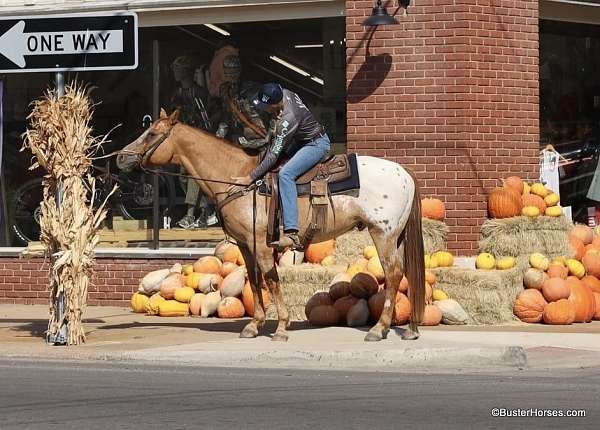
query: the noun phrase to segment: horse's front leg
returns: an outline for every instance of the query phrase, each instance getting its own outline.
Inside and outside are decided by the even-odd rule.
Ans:
[[[288,339],[287,329],[289,325],[289,314],[286,306],[284,302],[274,258],[272,249],[266,248],[260,251],[259,251],[257,256],[259,265],[264,275],[264,279],[271,294],[272,299],[276,305],[278,316],[278,325],[275,333],[272,338],[273,341],[287,341]]]
[[[254,311],[253,318],[244,328],[240,334],[240,338],[256,338],[266,319],[264,305],[261,291],[264,281],[262,273],[259,267],[255,264],[256,258],[245,245],[240,245],[239,247],[244,259],[248,273],[249,280],[253,294],[254,302]]]

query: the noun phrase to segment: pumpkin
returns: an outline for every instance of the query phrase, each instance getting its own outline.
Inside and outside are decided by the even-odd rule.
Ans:
[[[439,289],[433,289],[432,296],[432,300],[434,301],[445,300],[449,298],[447,294],[443,291]]]
[[[175,290],[174,295],[174,299],[179,302],[184,303],[189,303],[194,295],[195,293],[194,289],[193,289],[189,287],[180,287]]]
[[[347,270],[346,273],[350,278],[352,278],[357,274],[365,270],[366,270],[366,266],[364,269],[361,265],[355,263],[355,264],[350,265]]]
[[[437,259],[433,260],[432,259],[430,254],[425,254],[424,257],[424,264],[426,269],[434,269],[438,267],[437,264]]]
[[[224,262],[222,266],[221,271],[219,274],[222,278],[224,278],[234,271],[238,269],[240,267],[234,262]]]
[[[147,302],[145,310],[148,315],[157,315],[159,311],[159,306],[160,302],[165,301],[164,297],[161,296],[160,293],[156,293],[150,297],[148,302]]]
[[[409,284],[408,285],[408,280],[404,275],[403,278],[402,278],[398,288],[398,292],[406,294],[408,290]]]
[[[560,199],[559,195],[555,193],[549,193],[544,199],[545,204],[550,207],[555,206],[559,203]]]
[[[326,257],[321,261],[321,265],[325,267],[329,267],[335,265],[336,261],[336,259],[334,255],[330,255]]]
[[[569,273],[575,276],[580,279],[584,277],[586,273],[586,271],[584,265],[580,262],[574,259],[568,259],[566,263]]]
[[[188,303],[181,303],[175,300],[164,300],[158,304],[159,311],[158,312],[161,317],[180,317],[189,315],[189,307]]]
[[[468,314],[464,310],[454,299],[450,299],[443,300],[437,301],[433,304],[440,309],[442,313],[442,321],[444,324],[455,325],[466,324],[469,318]]]
[[[245,313],[250,317],[254,317],[255,304],[254,303],[254,295],[250,283],[247,281],[244,286],[242,293],[242,301],[245,309]],[[271,302],[270,294],[267,289],[261,288],[260,293],[262,297],[264,308],[265,311]]]
[[[429,284],[433,286],[437,281],[437,278],[435,274],[429,270],[426,270],[425,273],[425,279]]]
[[[496,264],[496,268],[500,270],[506,270],[515,267],[516,261],[514,257],[503,257],[498,260]]]
[[[593,292],[593,294],[595,302],[595,312],[593,318],[595,320],[600,320],[600,293],[596,292]]]
[[[363,249],[363,257],[368,260],[378,255],[376,247],[373,245],[369,245]]]
[[[207,294],[205,299],[202,301],[200,311],[200,316],[205,318],[213,315],[217,310],[218,305],[221,300],[221,295],[220,291],[216,291]]]
[[[378,282],[381,282],[385,281],[385,274],[381,263],[378,256],[373,256],[369,261],[367,265],[367,271],[374,275]]]
[[[524,274],[524,281],[523,281],[525,288],[532,289],[540,290],[541,292],[544,282],[548,279],[548,275],[542,271],[534,268],[528,268]]]
[[[225,252],[230,248],[236,246],[236,245],[226,240],[223,240],[220,242],[215,246],[214,255],[216,257],[220,260],[223,261]]]
[[[491,218],[506,218],[513,217],[521,213],[522,205],[521,199],[514,194],[514,192],[506,188],[497,188],[492,190],[488,199],[488,211]]]
[[[597,230],[594,230],[594,236],[593,241],[592,239],[592,244],[596,249],[600,249],[600,236],[598,236],[595,232]],[[597,229],[598,227],[595,228]]]
[[[314,243],[310,243],[306,248],[305,253],[305,260],[310,263],[319,264],[326,257],[333,254],[335,250],[335,240],[331,239],[323,242]]]
[[[530,255],[529,260],[531,267],[544,271],[548,269],[549,265],[549,261],[547,257],[540,253],[534,253]]]
[[[401,293],[398,293],[395,300],[393,316],[392,321],[392,325],[402,325],[407,323],[410,317],[411,307],[410,302],[407,297],[407,296]]]
[[[206,295],[202,293],[196,293],[191,299],[189,304],[190,312],[192,315],[199,316],[202,304],[206,297]]]
[[[551,263],[547,271],[547,273],[548,277],[553,278],[561,278],[566,280],[568,276],[570,270],[561,264]]]
[[[431,304],[432,300],[433,293],[433,289],[429,283],[425,281],[425,303],[427,304]]]
[[[437,307],[433,305],[425,305],[423,317],[420,325],[425,326],[434,326],[439,325],[442,319],[442,314],[441,310]]]
[[[374,294],[378,292],[379,288],[378,282],[374,275],[369,272],[359,272],[351,279],[350,284],[350,293],[356,297],[361,298],[368,298]]]
[[[507,178],[502,182],[504,182],[504,186],[512,189],[516,191],[519,195],[523,194],[524,186],[524,182],[521,178],[514,176],[512,176]]]
[[[582,262],[588,275],[596,276],[595,277],[600,279],[600,251],[595,250],[591,250],[586,253],[582,259]]]
[[[242,292],[246,279],[246,271],[244,268],[240,268],[229,275],[222,281],[219,287],[220,292],[223,297],[234,297],[239,296]]]
[[[185,277],[185,286],[195,289],[199,288],[199,283],[202,277],[202,274],[194,272]]]
[[[528,207],[532,206],[538,208],[540,214],[544,214],[547,208],[547,206],[542,198],[536,195],[532,194],[526,194],[521,196],[521,201],[523,206]]]
[[[305,306],[305,313],[306,317],[310,319],[309,316],[312,309],[317,306],[333,306],[333,302],[330,297],[329,292],[325,291],[320,292],[316,292],[307,302]]]
[[[543,320],[545,324],[562,325],[568,325],[574,322],[575,316],[575,306],[570,300],[562,299],[555,302],[549,303],[546,306],[543,313]]]
[[[131,309],[136,313],[146,313],[146,307],[148,304],[150,298],[146,295],[136,292],[131,296],[130,303]]]
[[[568,298],[570,293],[570,289],[567,281],[560,278],[548,278],[544,283],[542,287],[542,292],[545,299],[549,302],[555,301]]]
[[[340,322],[347,323],[347,316],[350,309],[357,303],[361,300],[353,296],[347,296],[337,299],[333,305],[338,312],[340,318]]]
[[[531,193],[537,195],[543,198],[547,196],[550,193],[542,183],[536,183],[531,186],[530,194]]]
[[[549,217],[558,217],[562,215],[562,208],[558,206],[552,206],[554,207],[549,207],[546,209],[544,214]]]
[[[581,261],[583,257],[585,254],[585,246],[582,241],[578,238],[570,235],[569,239],[569,243],[572,249],[574,254],[574,258]]]
[[[436,259],[438,268],[439,267],[451,267],[453,264],[453,257],[451,253],[446,251],[439,251],[437,252],[431,257]]]
[[[202,274],[201,275],[197,284],[197,289],[202,293],[207,294],[214,291],[217,291],[223,280],[223,278],[218,274],[214,274]]]
[[[437,199],[430,198],[426,198],[421,201],[421,212],[423,217],[434,220],[443,221],[445,217],[445,205],[441,200]]]
[[[488,253],[481,253],[477,256],[476,261],[476,267],[477,269],[488,270],[494,269],[494,268],[496,264],[494,256]]]
[[[169,269],[162,269],[150,272],[144,276],[140,282],[138,290],[140,292],[149,295],[153,294],[159,291],[161,283],[171,273]]]
[[[329,294],[333,302],[334,302],[343,297],[350,295],[350,284],[351,280],[350,276],[346,273],[338,273],[332,280],[329,285]]]
[[[359,299],[348,311],[346,318],[347,324],[350,327],[357,327],[366,325],[369,318],[369,310],[367,300],[363,299]]]
[[[206,273],[219,274],[221,270],[222,265],[221,260],[214,256],[207,256],[199,258],[193,265],[194,272],[206,274]]]
[[[173,273],[168,276],[161,282],[160,287],[160,293],[165,299],[169,300],[174,299],[174,294],[176,289],[185,286],[185,281],[184,276],[178,273]]]
[[[536,289],[528,289],[521,292],[517,297],[513,305],[513,312],[521,321],[529,323],[537,323],[542,321],[544,309],[547,303],[542,294]]]
[[[190,275],[192,272],[193,274],[193,265],[191,264],[185,264],[187,265],[182,266],[182,273],[185,275]]]
[[[593,230],[586,225],[580,224],[576,224],[573,228],[569,234],[570,237],[575,237],[581,240],[585,246],[586,245],[591,244],[593,240]]]
[[[370,297],[368,301],[368,305],[370,314],[373,321],[377,321],[379,320],[384,307],[385,301],[386,291],[379,291],[379,292]]]
[[[524,206],[521,213],[524,216],[531,218],[536,218],[540,215],[540,211],[537,207],[533,206]]]
[[[235,297],[225,297],[218,303],[217,310],[217,314],[219,318],[224,318],[229,319],[240,318],[244,316],[245,310],[242,301]]]
[[[338,312],[333,305],[319,305],[312,308],[310,313],[308,316],[308,320],[311,325],[324,327],[325,326],[334,326],[340,323],[340,316]]]
[[[582,323],[591,321],[595,312],[595,302],[593,294],[590,288],[582,283],[578,285],[571,285],[571,291],[568,299],[574,304],[575,310],[575,317],[574,322]]]
[[[237,262],[240,254],[240,250],[238,246],[234,245],[231,245],[225,249],[222,259],[221,259],[223,263],[228,262],[233,263],[237,265]]]
[[[581,279],[583,284],[588,286],[593,292],[597,292],[600,293],[600,281],[597,277],[592,275],[588,275]]]

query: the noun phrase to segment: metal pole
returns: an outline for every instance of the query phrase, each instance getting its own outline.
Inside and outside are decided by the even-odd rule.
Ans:
[[[49,338],[47,343],[51,343],[54,345],[66,345],[68,336],[67,327],[67,322],[64,317],[65,309],[65,301],[64,292],[61,292],[57,298],[57,303],[58,321],[62,321],[59,332],[54,338]],[[57,94],[60,97],[64,96],[65,91],[64,84],[64,76],[63,72],[56,72],[55,79]],[[62,182],[59,180],[57,187],[57,192],[55,199],[59,213],[62,213],[62,204],[64,191]]]
[[[158,40],[153,40],[153,118],[156,119],[160,117],[160,103],[159,99],[160,79],[159,48],[159,44]],[[153,237],[152,249],[159,249],[159,232],[160,226],[159,221],[159,201],[160,197],[159,188],[159,177],[155,173],[153,176]]]

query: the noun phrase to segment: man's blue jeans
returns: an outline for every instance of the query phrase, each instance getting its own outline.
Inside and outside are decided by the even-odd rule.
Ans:
[[[283,215],[284,230],[298,230],[298,216],[296,179],[306,172],[322,160],[328,153],[330,149],[330,141],[327,135],[322,136],[300,147],[291,158],[282,168],[279,173],[279,183],[280,193]]]

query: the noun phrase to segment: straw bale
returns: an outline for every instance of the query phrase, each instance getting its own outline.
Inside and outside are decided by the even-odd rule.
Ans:
[[[436,287],[447,293],[449,297],[456,300],[465,310],[469,315],[469,324],[483,325],[502,324],[516,322],[512,309],[515,298],[523,289],[523,273],[528,265],[526,257],[522,257],[517,260],[516,268],[506,270],[492,270],[488,271],[460,268],[456,267],[433,269],[437,277]]]
[[[481,236],[479,244],[480,252],[486,252],[496,256],[511,256],[515,257],[540,252],[551,257],[558,256],[572,256],[573,252],[569,245],[568,234],[573,225],[564,217],[550,217],[542,216],[532,220],[526,217],[517,217],[505,219],[490,219],[485,221],[481,228]]]

